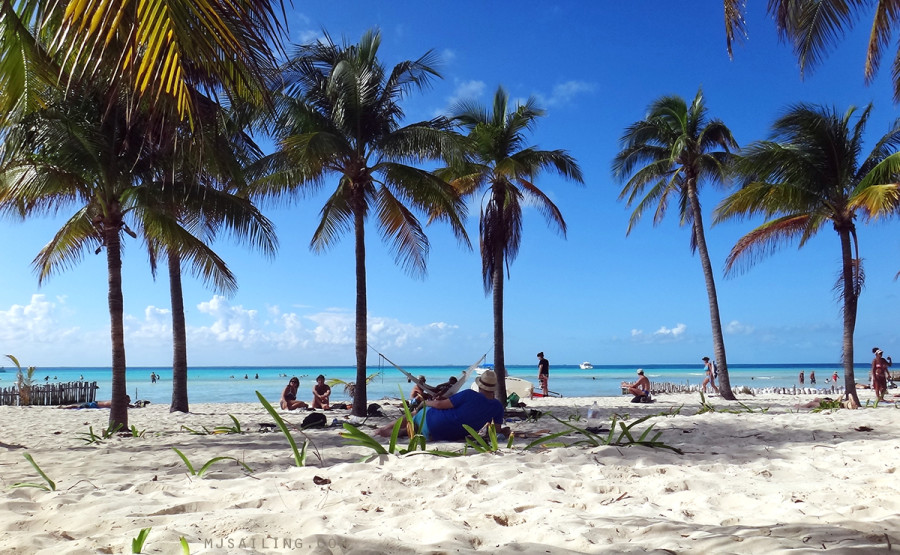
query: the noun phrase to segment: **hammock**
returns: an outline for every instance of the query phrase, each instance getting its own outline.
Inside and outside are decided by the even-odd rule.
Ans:
[[[442,396],[448,397],[459,391],[474,371],[486,358],[487,354],[485,354],[475,363],[463,371],[461,375],[457,378],[457,382],[448,389],[442,393]],[[424,381],[413,375],[395,363],[379,352],[379,355],[407,377],[411,381],[415,383],[424,391],[431,395],[435,395],[438,391],[437,387],[426,384]]]

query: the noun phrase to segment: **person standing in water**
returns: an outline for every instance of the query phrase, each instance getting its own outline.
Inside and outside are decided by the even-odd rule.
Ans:
[[[549,397],[549,388],[548,384],[549,378],[549,361],[544,358],[544,353],[540,351],[537,355],[538,359],[538,378],[544,397]]]

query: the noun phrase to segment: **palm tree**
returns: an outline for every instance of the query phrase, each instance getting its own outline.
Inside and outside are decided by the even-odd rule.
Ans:
[[[790,43],[799,62],[801,73],[812,69],[824,59],[832,45],[856,23],[862,11],[869,9],[873,2],[856,0],[769,0],[768,13],[774,18],[780,38]],[[900,11],[895,0],[876,0],[865,62],[865,81],[870,84],[877,72],[884,49],[890,44],[894,29],[900,27]],[[732,56],[732,43],[746,35],[746,29],[744,17],[745,0],[723,0],[728,54]],[[894,102],[900,102],[900,46],[892,64],[892,76],[894,84]]]
[[[106,248],[108,273],[108,299],[111,326],[112,380],[110,424],[128,426],[125,375],[125,359],[121,270],[121,242],[123,232],[136,237],[126,223],[126,215],[134,209],[134,194],[141,175],[145,175],[152,162],[147,148],[154,143],[152,137],[136,136],[120,112],[101,118],[106,109],[107,98],[102,91],[82,89],[64,99],[50,87],[44,91],[44,108],[10,120],[3,133],[5,140],[0,161],[0,211],[22,215],[38,213],[53,214],[74,206],[74,212],[34,260],[40,283],[54,273],[78,262],[87,250],[95,248],[97,253]]]
[[[621,150],[614,159],[613,170],[615,177],[621,181],[627,180],[619,196],[630,207],[637,202],[628,225],[628,235],[646,210],[655,204],[654,224],[659,224],[673,195],[677,198],[681,224],[691,224],[691,250],[698,251],[707,289],[715,359],[718,365],[720,390],[725,399],[734,400],[729,377],[714,276],[706,243],[699,194],[700,185],[705,182],[715,185],[724,183],[731,150],[737,146],[732,134],[722,121],[708,117],[701,89],[689,107],[680,96],[663,96],[650,105],[646,118],[629,126],[620,140]]]
[[[111,69],[108,85],[114,90],[132,91],[129,95],[112,95],[108,98],[128,98],[130,110],[143,109],[165,121],[195,120],[198,110],[194,93],[198,90],[213,98],[222,93],[232,100],[239,98],[259,101],[265,97],[265,73],[275,63],[271,45],[277,45],[284,30],[278,15],[284,14],[284,3],[271,0],[114,0],[103,2],[43,2],[39,0],[0,0],[0,87],[16,98],[28,93],[28,82],[22,70],[23,58],[39,62],[34,70],[47,81],[54,74],[67,91],[79,90],[78,83],[91,84],[98,67]],[[35,41],[43,47],[34,49]]]
[[[533,182],[541,171],[552,170],[579,183],[583,183],[582,173],[575,160],[563,150],[545,151],[525,144],[525,132],[532,130],[544,112],[536,106],[536,100],[530,97],[525,104],[518,104],[510,112],[508,95],[502,87],[497,88],[491,109],[470,101],[460,102],[453,110],[453,121],[467,131],[470,160],[437,172],[441,176],[451,178],[455,188],[465,197],[484,191],[486,198],[481,207],[479,229],[483,279],[486,294],[493,293],[494,337],[494,369],[497,374],[499,389],[497,398],[506,400],[503,306],[504,269],[515,260],[520,247],[523,222],[522,203],[526,200],[533,202],[549,224],[554,225],[565,235],[566,225],[560,210]]]
[[[368,30],[357,45],[336,45],[327,34],[322,42],[298,47],[295,56],[282,67],[283,95],[276,103],[278,114],[273,126],[279,150],[263,162],[268,172],[255,185],[257,194],[283,197],[321,189],[327,176],[337,176],[337,186],[321,211],[321,219],[310,243],[314,251],[323,252],[335,244],[343,232],[352,230],[355,243],[356,284],[356,394],[353,405],[353,415],[366,415],[367,310],[365,221],[373,210],[383,239],[390,242],[398,262],[415,275],[424,275],[429,242],[419,221],[407,205],[428,212],[432,219],[446,219],[459,239],[467,242],[461,219],[465,207],[451,187],[431,173],[408,164],[434,159],[453,145],[448,123],[440,119],[400,127],[403,113],[398,102],[411,90],[423,88],[436,73],[432,66],[434,58],[430,51],[417,60],[400,62],[389,73],[377,57],[381,33]]]
[[[161,157],[154,181],[139,189],[141,233],[148,243],[152,269],[155,276],[157,255],[164,252],[167,262],[172,308],[173,358],[172,400],[169,411],[188,412],[187,377],[187,347],[182,284],[182,265],[186,262],[190,271],[219,292],[232,293],[237,290],[237,282],[227,265],[208,245],[223,228],[232,235],[271,256],[278,247],[273,225],[248,199],[230,192],[246,191],[247,185],[243,181],[243,168],[259,156],[258,147],[239,129],[234,129],[234,124],[217,105],[210,103],[201,122],[191,133],[182,126],[183,137],[169,145],[169,155]]]
[[[871,214],[894,210],[897,197],[897,176],[900,172],[900,154],[895,152],[900,144],[900,123],[895,122],[889,132],[880,138],[867,158],[860,163],[863,133],[872,109],[871,104],[863,110],[854,124],[855,108],[851,107],[842,115],[834,109],[815,105],[799,104],[790,107],[773,125],[770,140],[753,143],[744,150],[735,165],[735,170],[743,179],[742,187],[724,199],[716,209],[716,222],[732,218],[762,215],[768,220],[740,239],[733,248],[726,261],[726,272],[732,272],[739,263],[751,264],[780,245],[796,239],[801,247],[829,222],[839,236],[841,252],[841,276],[837,286],[842,298],[843,328],[842,362],[844,370],[846,394],[858,404],[853,365],[853,341],[857,312],[857,303],[863,280],[855,221],[858,209],[865,207]]]

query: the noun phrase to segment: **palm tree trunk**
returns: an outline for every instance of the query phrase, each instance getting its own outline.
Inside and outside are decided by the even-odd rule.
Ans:
[[[504,296],[504,288],[503,255],[502,246],[495,247],[492,281],[494,326],[494,369],[497,380],[497,389],[494,396],[503,403],[507,400],[506,376],[504,348],[504,322],[503,318]]]
[[[187,362],[186,331],[181,274],[180,255],[170,249],[168,253],[168,263],[172,317],[173,351],[172,396],[170,412],[176,411],[185,413],[189,412],[187,385]]]
[[[356,363],[357,369],[352,414],[363,418],[367,413],[367,393],[366,389],[367,367],[367,305],[365,239],[364,228],[364,211],[358,205],[354,210],[355,249],[356,275],[356,323],[355,328],[356,334]]]
[[[688,194],[691,205],[694,237],[700,260],[706,284],[714,349],[714,356],[716,361],[719,378],[719,390],[723,398],[727,400],[736,400],[731,387],[727,365],[726,354],[717,297],[714,275],[710,261],[703,226],[701,209],[697,192],[695,187],[689,185]]]
[[[122,276],[121,245],[118,225],[105,225],[105,237],[107,254],[108,276],[108,302],[110,315],[111,331],[112,365],[111,404],[109,420],[110,427],[121,424],[123,429],[128,429],[128,408],[126,378],[126,362],[124,340]]]
[[[859,401],[855,385],[854,366],[854,336],[858,302],[856,272],[855,262],[851,250],[851,231],[848,226],[836,226],[841,242],[842,260],[843,302],[843,327],[842,360],[845,382],[845,398],[852,398],[858,407]]]

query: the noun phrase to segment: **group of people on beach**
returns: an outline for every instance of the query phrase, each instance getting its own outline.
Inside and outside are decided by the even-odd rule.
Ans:
[[[330,400],[331,390],[330,386],[326,384],[324,375],[319,375],[316,379],[316,383],[312,389],[313,398],[311,404],[309,404],[297,398],[300,381],[296,376],[291,378],[288,384],[283,391],[280,402],[281,408],[287,410],[307,409],[306,408],[327,410],[331,410]]]

